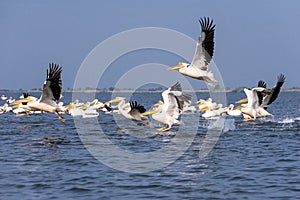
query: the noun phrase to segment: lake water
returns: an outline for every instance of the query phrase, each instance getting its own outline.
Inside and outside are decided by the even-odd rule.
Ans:
[[[0,189],[1,199],[154,199],[289,199],[300,198],[300,93],[280,93],[279,97],[267,110],[275,116],[250,122],[244,122],[241,117],[227,117],[222,123],[222,133],[218,135],[218,125],[219,121],[215,122],[202,119],[199,114],[190,114],[182,117],[185,122],[183,127],[174,127],[172,131],[159,134],[156,129],[160,126],[154,121],[150,127],[139,125],[115,115],[101,113],[97,119],[85,118],[79,118],[75,121],[69,116],[65,115],[66,122],[62,123],[52,114],[35,115],[23,117],[18,117],[11,113],[0,115]],[[148,109],[161,97],[161,93],[135,93],[131,99],[136,100]],[[147,153],[157,151],[177,141],[182,141],[182,148],[166,150],[163,155],[172,158],[145,157],[151,155]],[[119,154],[114,151],[110,152],[105,148],[108,143],[103,140],[96,141],[99,127],[101,127],[106,138],[115,146],[119,147]],[[244,93],[227,93],[227,102],[232,103],[245,97]],[[111,93],[97,93],[96,97],[103,102],[111,99]],[[99,152],[106,152],[98,157],[90,153],[90,147],[96,147]],[[123,160],[128,152],[136,154],[136,159]],[[67,103],[71,101],[71,93],[65,93],[62,100]],[[86,138],[78,133],[79,128],[92,137]],[[197,93],[198,98],[208,98],[208,93]],[[185,141],[188,145],[179,157],[176,153],[185,148]],[[21,94],[15,93],[5,93],[16,98]],[[82,92],[82,101],[88,95]],[[205,143],[211,148],[205,151]],[[96,126],[91,122],[96,121],[100,124]],[[211,140],[206,140],[209,134]]]

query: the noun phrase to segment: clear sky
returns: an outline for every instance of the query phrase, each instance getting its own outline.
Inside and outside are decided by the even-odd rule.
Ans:
[[[0,89],[25,89],[40,88],[45,78],[46,69],[49,62],[55,62],[63,66],[63,88],[72,88],[77,71],[85,58],[98,44],[117,33],[135,28],[148,27],[160,27],[172,29],[183,33],[196,40],[200,30],[198,21],[199,17],[208,16],[213,19],[216,24],[214,61],[220,70],[226,87],[234,88],[241,86],[253,87],[261,79],[265,80],[269,86],[273,86],[279,73],[285,74],[287,78],[284,87],[287,88],[295,86],[299,87],[300,63],[300,0],[254,0],[250,1],[230,0],[188,0],[184,1],[168,0],[134,0],[128,1],[116,0],[105,1],[39,0],[8,0],[0,2],[0,64],[1,70]],[[122,58],[107,72],[109,77],[100,83],[99,88],[107,88],[113,85],[119,77],[133,66],[153,62],[171,66],[179,62],[180,58],[171,54],[148,51],[128,54],[122,66]],[[192,81],[193,85],[200,81]],[[201,82],[198,87],[204,87]]]

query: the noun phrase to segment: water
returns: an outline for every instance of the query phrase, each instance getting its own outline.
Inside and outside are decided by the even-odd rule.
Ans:
[[[240,117],[226,118],[225,125],[221,127],[224,131],[217,139],[214,147],[205,158],[199,159],[199,150],[205,141],[207,128],[213,126],[218,129],[218,124],[209,123],[205,120],[200,119],[196,136],[192,143],[182,156],[168,166],[151,172],[141,173],[127,173],[108,167],[94,158],[84,146],[76,130],[73,119],[66,115],[66,122],[62,123],[52,114],[37,115],[18,117],[11,113],[0,115],[0,181],[0,187],[1,199],[69,199],[73,198],[84,199],[184,199],[290,199],[300,198],[300,118],[299,106],[300,93],[281,93],[276,101],[268,109],[274,116],[266,119],[252,122],[244,122]],[[184,131],[177,128],[167,134],[157,134],[156,127],[147,128],[130,122],[121,118],[119,124],[115,124],[114,116],[101,113],[97,120],[105,128],[107,137],[116,145],[125,150],[142,153],[157,150],[170,143],[178,133],[190,130],[186,124]],[[160,98],[160,93],[152,93],[142,94],[138,93],[132,98],[146,105],[147,109]],[[228,93],[227,98],[230,103],[244,97],[244,93]],[[110,93],[98,93],[96,97],[103,101],[110,100]],[[70,93],[64,93],[63,102],[69,102],[71,98]],[[198,119],[200,114],[192,114],[187,116],[187,120]],[[21,94],[13,93],[5,94],[16,98]],[[209,94],[199,93],[198,97],[207,98]],[[84,124],[89,125],[89,119],[84,119]],[[89,127],[92,135],[93,128]]]

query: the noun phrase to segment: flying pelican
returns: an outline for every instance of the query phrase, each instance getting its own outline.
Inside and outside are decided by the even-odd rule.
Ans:
[[[157,121],[158,121],[165,124],[166,126],[159,129],[159,131],[165,132],[171,129],[172,125],[179,125],[180,123],[178,119],[181,113],[182,115],[184,102],[190,102],[191,96],[182,92],[181,86],[179,82],[178,82],[173,85],[173,86],[162,92],[163,101],[163,105],[161,106],[161,110],[159,110],[159,106],[157,110],[153,110],[145,114],[152,114],[159,113],[156,117],[155,114],[153,120],[157,117]]]
[[[274,102],[277,98],[283,84],[284,84],[285,80],[286,77],[282,74],[280,74],[277,78],[277,82],[275,86],[273,88],[267,89],[267,85],[264,81],[260,80],[258,83],[258,87],[264,88],[267,90],[261,91],[257,91],[258,98],[259,102],[259,106],[263,107],[266,111],[269,105]],[[239,100],[237,103],[243,103],[248,101],[247,97],[246,99]]]
[[[118,108],[121,115],[128,119],[135,121],[139,121],[146,126],[149,126],[149,122],[148,122],[143,121],[147,119],[148,118],[143,115],[144,112],[145,114],[146,110],[143,106],[139,104],[135,101],[133,102],[129,102],[130,107],[129,111],[125,103],[125,99],[123,98],[118,105]]]
[[[254,120],[258,117],[272,116],[271,115],[271,114],[264,109],[264,108],[260,106],[259,101],[260,101],[259,98],[258,93],[264,93],[269,91],[265,88],[261,87],[257,87],[255,88],[249,89],[245,88],[244,91],[246,94],[248,101],[247,105],[246,107],[241,109],[241,112],[246,115],[244,115],[244,118],[246,121],[250,120]]]
[[[265,93],[258,93],[258,95],[262,95],[262,97],[260,97],[260,104],[263,108],[267,110],[268,105],[269,105],[276,100],[283,84],[284,84],[285,80],[286,77],[282,74],[280,74],[277,78],[277,82],[275,86],[272,88],[268,90],[270,90],[269,94]],[[266,84],[264,81],[260,80],[258,83],[258,87],[261,87],[266,88],[267,85]]]
[[[18,100],[23,102],[27,102],[27,105],[20,105],[21,109],[23,107],[28,110],[33,111],[39,110],[42,111],[53,113],[63,122],[66,120],[58,113],[61,112],[61,111],[59,107],[56,102],[60,99],[62,91],[62,82],[61,77],[62,67],[59,67],[59,65],[53,63],[49,63],[49,72],[47,68],[47,74],[46,79],[44,83],[41,97],[37,100],[30,99],[22,100]]]
[[[176,66],[168,68],[168,70],[179,70],[180,73],[186,76],[200,80],[201,80],[205,81],[208,85],[214,87],[217,80],[215,80],[213,73],[210,71],[208,71],[208,66],[213,56],[214,50],[214,38],[215,24],[213,24],[213,20],[211,20],[208,18],[204,17],[199,20],[201,27],[202,31],[197,43],[195,52],[194,57],[191,64],[187,63],[179,62],[180,63]]]

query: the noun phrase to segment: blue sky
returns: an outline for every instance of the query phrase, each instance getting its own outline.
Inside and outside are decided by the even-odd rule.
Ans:
[[[300,11],[300,1],[294,0],[259,0],[249,1],[227,0],[213,0],[161,1],[157,0],[149,1],[138,0],[126,1],[83,1],[33,0],[21,1],[22,0],[0,1],[0,64],[1,70],[0,89],[23,89],[40,88],[45,78],[46,69],[49,62],[55,62],[63,66],[63,88],[72,88],[76,74],[81,64],[88,54],[100,43],[113,35],[133,28],[150,27],[159,27],[172,29],[183,33],[196,40],[200,30],[198,22],[199,17],[210,16],[216,24],[214,61],[221,73],[225,86],[233,88],[241,86],[253,87],[261,79],[265,80],[269,86],[274,86],[278,73],[284,73],[287,77],[284,88],[299,86],[300,42]],[[137,65],[153,62],[171,66],[177,64],[181,58],[175,55],[148,50],[124,55],[113,64],[103,81],[99,83],[99,88],[106,88],[112,86],[124,72]],[[204,84],[198,81],[189,79],[196,88],[205,88]]]

